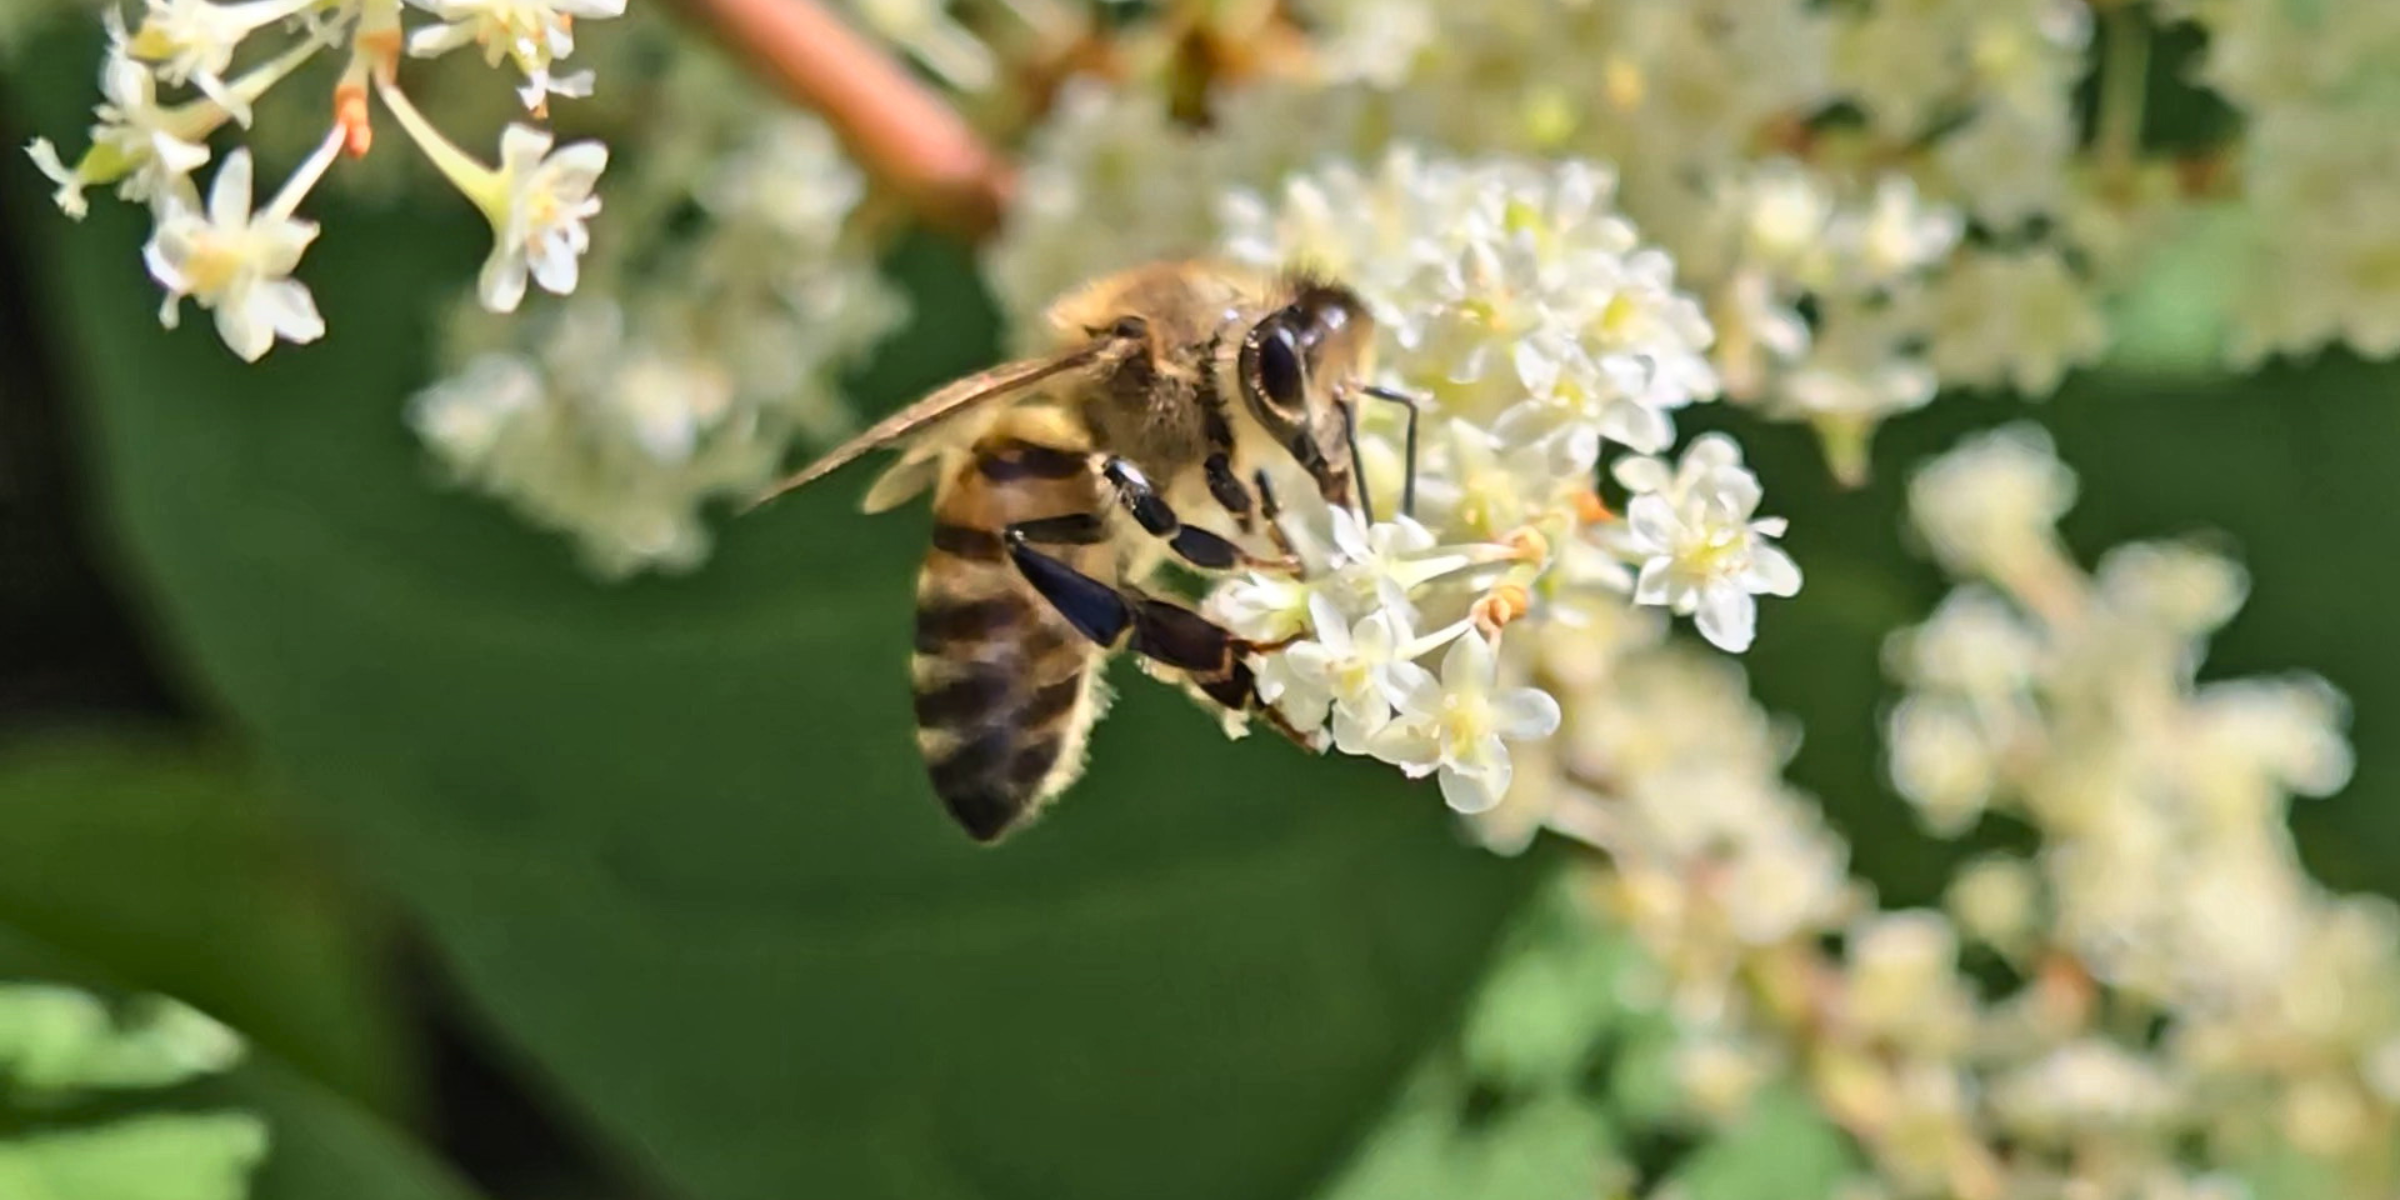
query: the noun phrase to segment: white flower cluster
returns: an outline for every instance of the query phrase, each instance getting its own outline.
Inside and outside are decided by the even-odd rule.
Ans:
[[[2245,112],[2247,125],[2234,168],[2245,188],[2244,238],[2238,248],[2242,278],[2232,291],[2232,335],[2227,348],[2234,365],[2247,367],[2275,354],[2306,354],[2336,341],[2376,359],[2400,355],[2400,275],[2388,265],[2400,259],[2400,232],[2386,216],[2400,203],[2400,155],[2389,132],[2391,107],[2400,100],[2400,10],[2385,4],[2288,5],[2261,0],[2177,0],[2171,11],[2197,21],[2209,36],[2197,79]]]
[[[452,144],[416,107],[398,81],[401,55],[430,57],[473,44],[493,66],[507,61],[522,75],[521,99],[535,117],[545,115],[548,96],[589,94],[589,72],[555,76],[551,69],[574,49],[572,21],[619,15],[624,0],[408,0],[429,20],[411,25],[401,0],[146,0],[140,23],[129,30],[113,8],[104,12],[109,35],[89,148],[70,165],[47,139],[34,139],[27,151],[56,185],[55,201],[72,218],[85,214],[87,189],[106,186],[151,211],[155,229],[143,257],[167,296],[161,322],[173,328],[184,298],[212,311],[226,346],[248,362],[258,360],[279,340],[305,344],[322,336],[326,326],[306,286],[292,278],[318,229],[297,210],[339,156],[364,156],[373,142],[370,89],[439,171],[487,217],[495,240],[481,276],[480,296],[493,311],[513,311],[531,281],[559,294],[574,290],[606,148],[589,141],[554,150],[550,135],[530,125],[512,125],[502,137],[498,165],[485,165]],[[254,106],[322,51],[347,50],[321,140],[263,208],[252,210],[254,165],[248,146],[226,153],[203,195],[194,177],[215,155],[209,143],[229,126],[249,129]],[[239,73],[233,63],[270,40],[282,47]]]
[[[2247,588],[2240,569],[2213,553],[2185,543],[2133,544],[2111,551],[2088,576],[2064,553],[2052,526],[2072,498],[2073,479],[2028,426],[1974,439],[1916,476],[1910,496],[1918,525],[1945,565],[1967,582],[1924,624],[1894,639],[1889,666],[1910,689],[1887,725],[1894,781],[1939,834],[1958,835],[1994,811],[2026,824],[2043,839],[2034,856],[1986,858],[1959,880],[1951,902],[1962,929],[2033,978],[2071,966],[2085,1004],[2014,1030],[2021,1067],[1991,1098],[2013,1131],[2071,1145],[2096,1122],[2140,1125],[2135,1145],[2162,1156],[2181,1135],[2228,1154],[2263,1135],[2332,1159],[2381,1154],[2400,1123],[2400,1082],[2375,1064],[2400,1060],[2400,918],[2385,901],[2332,895],[2310,880],[2296,856],[2286,818],[2291,798],[2338,791],[2352,772],[2342,697],[2314,676],[2196,682],[2206,638],[2235,614]],[[2095,1003],[2120,1027],[2158,1032],[2113,1042],[2092,1021]]]
[[[2286,1146],[2353,1178],[2373,1178],[2400,1128],[2400,918],[2385,901],[2327,894],[2299,867],[2284,818],[2289,798],[2336,790],[2351,770],[2338,696],[2310,677],[2196,683],[2204,638],[2240,607],[2245,581],[2223,560],[2183,543],[2123,546],[2086,576],[2054,532],[2076,485],[2037,432],[2016,428],[1971,441],[1916,475],[1910,501],[1924,543],[1965,584],[1923,625],[1892,640],[1889,667],[1911,689],[1889,718],[1893,775],[1936,833],[1955,837],[1993,811],[2021,823],[2039,839],[2032,854],[1984,856],[1955,876],[1945,911],[1877,911],[1846,873],[1845,849],[1811,802],[1779,779],[1793,739],[1755,707],[1732,665],[1662,641],[1659,620],[1647,611],[1593,609],[1594,621],[1544,624],[1529,645],[1527,680],[1556,698],[1565,717],[1554,739],[1518,750],[1515,787],[1482,827],[1505,845],[1543,826],[1603,850],[1595,896],[1651,958],[1623,987],[1666,1008],[1680,1043],[1671,1063],[1691,1117],[1736,1122],[1767,1083],[1796,1082],[1864,1153],[1871,1172],[1846,1186],[1844,1197],[2026,1200],[2086,1196],[2235,1200],[2253,1194],[2233,1169]],[[1966,972],[1969,954],[2003,965]]]
[[[1031,314],[1048,294],[1095,270],[1213,245],[1212,190],[1271,187],[1285,172],[1330,158],[1369,162],[1394,141],[1464,152],[1583,158],[1625,167],[1620,208],[1675,264],[1717,331],[1707,356],[1729,399],[1820,429],[1837,472],[1864,475],[1868,435],[1882,418],[1928,403],[1941,383],[2046,392],[2107,345],[2098,302],[2130,273],[2157,222],[2163,165],[2133,162],[2140,187],[2083,167],[2073,97],[2093,35],[2082,0],[2020,0],[1826,5],[1797,0],[1601,0],[1562,6],[1431,4],[1418,0],[1315,0],[1301,6],[1317,45],[1310,72],[1259,77],[1220,91],[1205,132],[1179,126],[1150,81],[1072,89],[1035,137],[1022,200],[988,265],[1011,311]]]
[[[1366,528],[1347,511],[1320,512],[1294,532],[1315,569],[1299,580],[1262,574],[1223,583],[1209,603],[1239,636],[1279,647],[1259,657],[1260,692],[1291,728],[1419,776],[1438,773],[1445,799],[1461,813],[1490,812],[1511,792],[1510,744],[1548,738],[1563,719],[1557,701],[1525,683],[1543,625],[1619,624],[1634,605],[1692,614],[1710,642],[1739,651],[1753,640],[1756,594],[1791,596],[1800,586],[1799,570],[1773,542],[1783,522],[1756,517],[1761,491],[1730,438],[1698,438],[1674,465],[1652,456],[1673,442],[1672,411],[1717,391],[1704,352],[1712,334],[1696,301],[1676,289],[1673,264],[1614,211],[1614,178],[1591,163],[1431,162],[1403,150],[1366,172],[1339,164],[1290,180],[1278,201],[1239,192],[1228,201],[1226,255],[1265,266],[1311,263],[1356,287],[1378,319],[1382,376],[1416,394],[1427,435],[1419,453],[1416,513]],[[1405,466],[1401,415],[1389,411],[1361,417],[1362,486],[1389,505],[1400,496]],[[1623,520],[1608,512],[1595,488],[1607,449],[1631,501]]]
[[[695,209],[705,217],[695,232],[633,229],[593,261],[607,281],[544,320],[495,324],[467,318],[451,352],[462,368],[414,397],[409,422],[456,479],[511,503],[535,523],[572,534],[591,568],[604,576],[692,568],[711,544],[700,510],[708,500],[751,494],[773,474],[795,436],[830,441],[850,419],[836,389],[838,374],[901,322],[906,307],[846,228],[865,184],[821,122],[792,113],[759,116],[735,109],[723,151],[694,162],[666,162],[625,181],[639,210]],[[703,142],[712,107],[675,110],[682,136]]]

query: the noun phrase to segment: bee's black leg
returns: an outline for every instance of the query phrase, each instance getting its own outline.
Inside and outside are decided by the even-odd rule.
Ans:
[[[1182,672],[1201,695],[1235,712],[1248,712],[1258,707],[1253,676],[1243,657],[1254,648],[1192,610],[1173,603],[1113,587],[1034,547],[1041,536],[1071,528],[1072,517],[1012,525],[1005,534],[1013,562],[1030,585],[1082,634],[1101,647],[1126,649]]]
[[[1287,564],[1259,559],[1245,552],[1226,538],[1201,528],[1185,525],[1143,472],[1125,459],[1111,456],[1102,467],[1102,474],[1113,488],[1120,503],[1145,531],[1166,541],[1168,548],[1188,564],[1207,570],[1226,570],[1238,567],[1276,568]]]
[[[1253,498],[1249,490],[1232,471],[1228,454],[1221,450],[1207,457],[1204,466],[1204,474],[1212,495],[1227,512],[1234,516],[1244,533],[1254,532],[1256,525]]]

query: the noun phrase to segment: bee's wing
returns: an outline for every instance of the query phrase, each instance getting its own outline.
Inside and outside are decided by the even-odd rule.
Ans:
[[[1008,397],[1048,378],[1091,365],[1113,342],[1109,339],[1100,339],[1053,356],[1006,363],[956,381],[889,416],[796,473],[762,491],[747,506],[752,508],[820,479],[870,451],[916,435],[945,420],[979,406]]]

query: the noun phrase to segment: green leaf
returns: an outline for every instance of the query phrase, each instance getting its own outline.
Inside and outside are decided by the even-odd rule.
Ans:
[[[1457,1078],[1438,1074],[1421,1081],[1363,1147],[1359,1157],[1322,1195],[1322,1200],[1583,1200],[1602,1195],[1622,1178],[1609,1123],[1600,1109],[1586,1098],[1558,1091],[1537,1093],[1491,1116],[1463,1121],[1461,1108],[1469,1092]]]
[[[249,1195],[249,1175],[267,1151],[267,1133],[262,1121],[249,1115],[225,1113],[183,1114],[136,1115],[95,1127],[37,1132],[0,1140],[0,1194],[15,1200],[242,1200]]]
[[[399,415],[422,370],[435,300],[470,281],[489,232],[448,196],[402,213],[311,203],[325,230],[303,269],[332,328],[326,341],[244,368],[195,320],[162,334],[136,260],[140,215],[105,203],[81,226],[52,222],[29,239],[90,394],[92,443],[117,530],[169,645],[419,916],[470,995],[563,1100],[685,1196],[1274,1198],[1299,1194],[1334,1163],[1428,1045],[1450,1028],[1499,926],[1534,876],[1462,845],[1436,795],[1359,764],[1312,760],[1269,737],[1230,746],[1187,701],[1128,672],[1086,781],[1038,826],[995,852],[970,846],[929,797],[909,734],[908,615],[923,518],[860,518],[852,478],[725,527],[719,556],[699,575],[602,587],[576,571],[569,548],[480,499],[442,491]],[[961,255],[923,251],[908,260],[926,318],[864,390],[878,406],[990,359],[994,341]],[[81,126],[92,54],[72,45],[36,56],[8,88],[13,109],[55,137]]]
[[[119,1096],[103,1111],[115,1119],[85,1125],[46,1125],[0,1140],[0,1196],[13,1200],[327,1200],[480,1200],[442,1165],[352,1099],[252,1048],[231,1071],[166,1091]],[[104,971],[0,924],[0,977],[58,979],[74,984],[112,985]],[[179,1111],[124,1114],[125,1105],[152,1101]],[[41,991],[66,991],[62,985],[39,985]]]
[[[341,883],[324,848],[295,826],[293,816],[227,760],[161,734],[62,732],[0,745],[0,920],[103,969],[130,986],[185,998],[310,1071],[390,1112],[407,1096],[403,1036],[382,966],[387,924]]]
[[[1829,1196],[1837,1184],[1857,1170],[1856,1158],[1846,1139],[1796,1091],[1786,1088],[1763,1092],[1745,1118],[1714,1136],[1673,1174],[1671,1182],[1694,1200],[1807,1200]]]
[[[1583,1075],[1627,1016],[1617,998],[1617,978],[1631,952],[1616,934],[1582,906],[1578,877],[1563,874],[1527,909],[1503,939],[1500,959],[1477,990],[1459,1035],[1430,1056],[1355,1157],[1323,1195],[1329,1200],[1585,1200],[1622,1181],[1629,1173],[1622,1167],[1602,1096],[1592,1094]]]
[[[2225,360],[2224,346],[2231,320],[2227,274],[2244,256],[2259,253],[2258,215],[2233,203],[2221,203],[2178,214],[2171,233],[2161,237],[2135,285],[2110,305],[2109,317],[2115,337],[2106,362],[2111,370],[2148,376],[2155,381],[2201,382],[2222,374]]]
[[[15,1088],[36,1093],[91,1089],[151,1089],[169,1086],[224,1069],[239,1057],[241,1043],[225,1027],[180,1003],[160,997],[144,997],[122,1023],[96,997],[76,989],[44,984],[0,984],[0,1075]]]
[[[1618,997],[1618,978],[1630,958],[1630,949],[1601,923],[1601,915],[1584,910],[1576,878],[1561,878],[1539,904],[1529,909],[1503,944],[1503,956],[1481,986],[1462,1030],[1461,1045],[1466,1065],[1480,1078],[1518,1087],[1564,1086],[1590,1057],[1598,1043],[1626,1017]]]

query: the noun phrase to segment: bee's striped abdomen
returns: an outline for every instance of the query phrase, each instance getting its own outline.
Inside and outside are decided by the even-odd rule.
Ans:
[[[1085,739],[1100,704],[1096,669],[1101,653],[1028,585],[1009,559],[1003,532],[1010,523],[1101,510],[1100,483],[1089,469],[1085,438],[1075,426],[1048,410],[1030,409],[1003,416],[941,482],[935,498],[932,545],[918,578],[913,667],[918,740],[934,789],[957,820],[978,840],[993,840],[1026,820],[1042,803],[1070,785],[1082,769]],[[1113,578],[1112,554],[1106,545],[1055,547],[1056,555],[1101,578]]]

